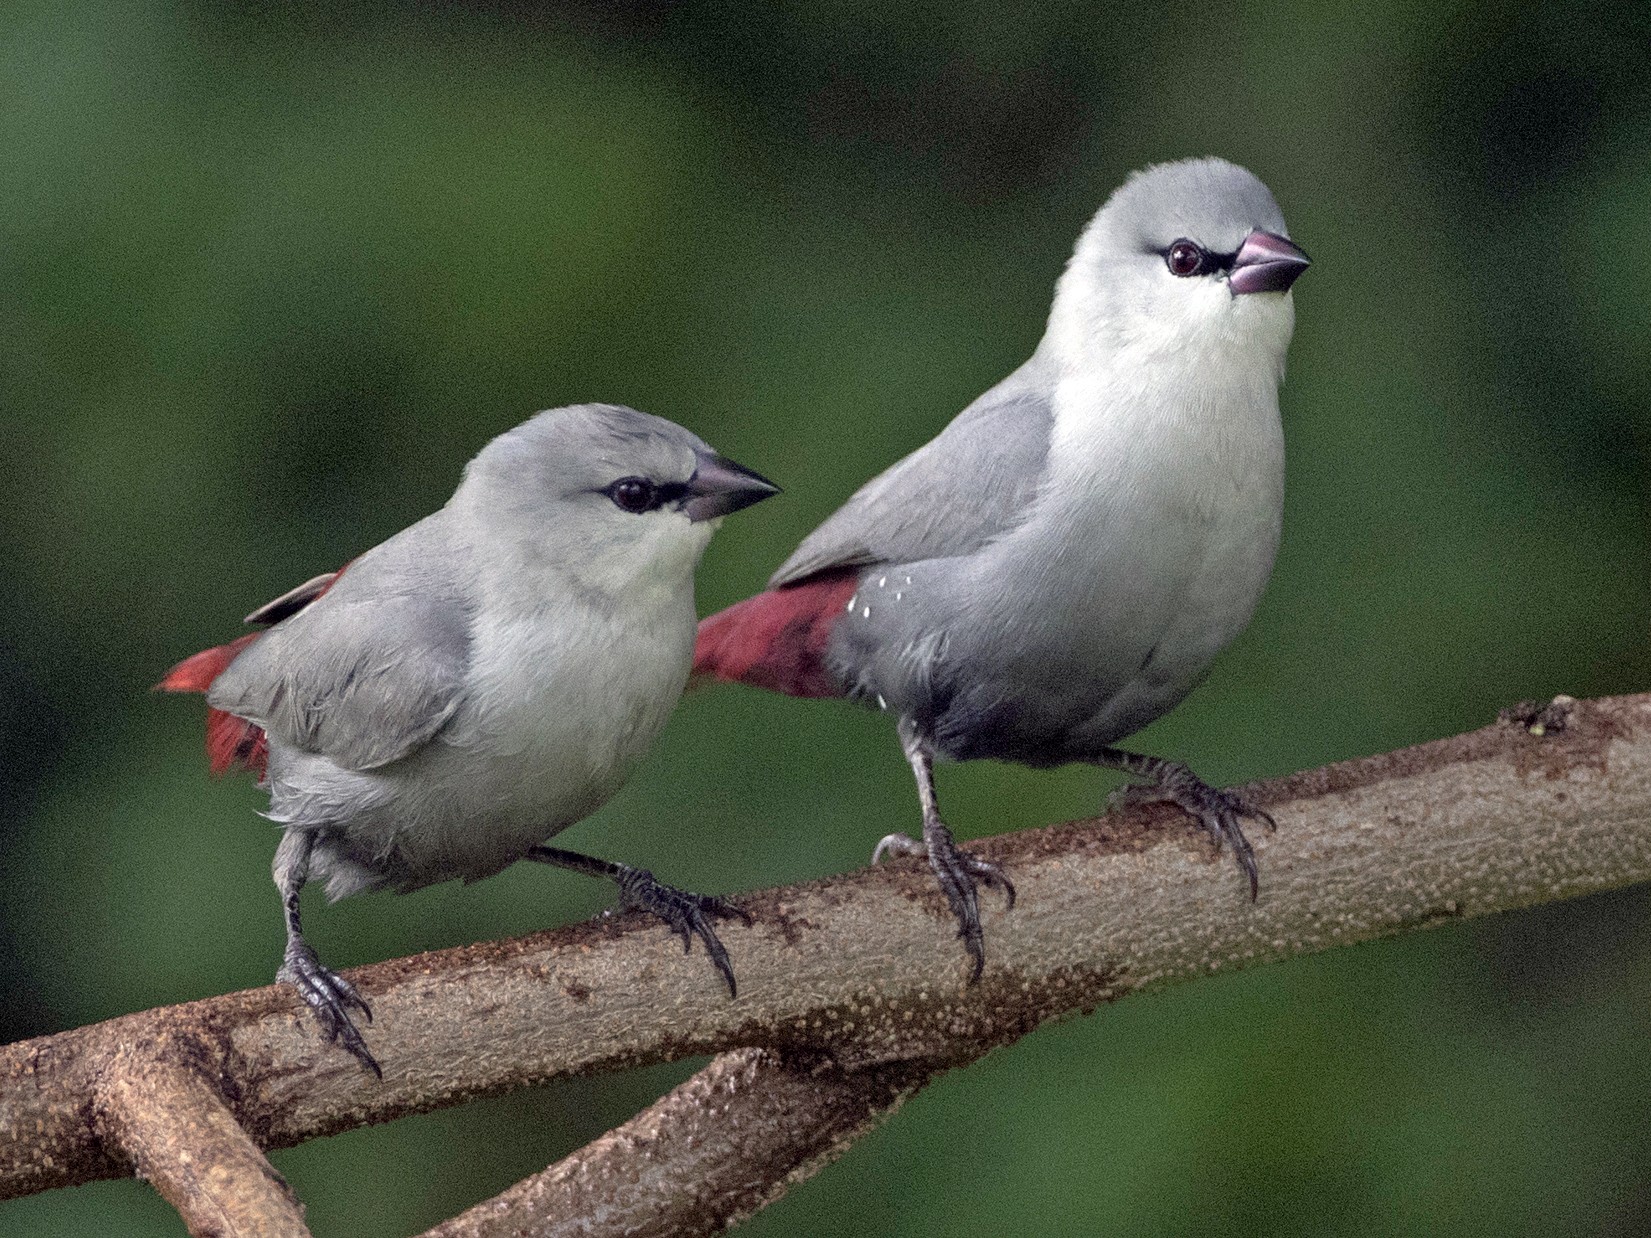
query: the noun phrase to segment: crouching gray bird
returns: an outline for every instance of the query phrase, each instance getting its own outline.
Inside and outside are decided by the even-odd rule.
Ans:
[[[1030,360],[964,410],[940,435],[866,484],[780,565],[766,591],[701,622],[694,678],[740,681],[801,697],[845,696],[892,713],[919,791],[923,836],[888,835],[873,854],[925,854],[955,914],[977,979],[984,964],[977,886],[999,887],[1012,906],[1015,890],[1001,870],[957,847],[937,808],[933,759],[997,758],[1040,768],[1078,761],[1119,769],[1145,780],[1135,795],[1174,802],[1234,851],[1255,896],[1258,869],[1240,819],[1272,819],[1233,793],[1211,788],[1181,764],[1111,746],[1170,710],[1203,678],[1213,659],[1250,620],[1271,571],[1282,525],[1283,443],[1277,395],[1293,325],[1291,286],[1308,265],[1267,188],[1248,171],[1216,158],[1157,165],[1128,179],[1090,222],[1057,286],[1046,333]]]
[[[239,763],[259,774],[270,795],[269,817],[284,827],[272,870],[285,907],[287,943],[278,978],[294,984],[328,1033],[375,1072],[380,1071],[350,1013],[372,1013],[352,984],[321,964],[300,930],[299,893],[309,879],[320,878],[332,899],[371,889],[411,890],[450,878],[478,879],[526,858],[617,881],[624,905],[656,913],[689,944],[697,934],[733,993],[734,975],[711,921],[741,913],[727,902],[666,887],[649,872],[542,845],[546,839],[590,814],[616,792],[669,717],[688,676],[695,631],[693,572],[721,517],[775,494],[778,488],[672,422],[614,405],[588,404],[545,411],[490,442],[470,463],[447,505],[334,572],[317,577],[247,616],[267,629],[195,655],[171,669],[159,687],[207,694],[209,758],[216,773]]]

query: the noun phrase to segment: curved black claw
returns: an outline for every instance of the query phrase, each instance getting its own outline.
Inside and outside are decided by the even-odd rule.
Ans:
[[[1248,880],[1252,902],[1258,897],[1259,873],[1255,853],[1241,826],[1242,819],[1249,818],[1259,821],[1272,831],[1277,831],[1277,823],[1270,813],[1254,805],[1239,793],[1210,786],[1184,765],[1164,761],[1156,772],[1157,786],[1130,786],[1121,788],[1116,797],[1118,803],[1169,802],[1178,806],[1205,829],[1218,849],[1224,841],[1231,846],[1236,862]]]
[[[712,962],[727,983],[731,998],[737,996],[736,983],[729,955],[714,930],[712,922],[718,919],[740,919],[747,925],[754,923],[748,912],[723,898],[689,892],[659,882],[649,870],[621,866],[617,878],[623,908],[646,911],[658,917],[683,939],[685,952],[691,951],[692,937],[699,936]]]
[[[925,827],[926,844],[903,834],[891,834],[879,841],[871,859],[875,864],[884,854],[902,856],[927,856],[932,870],[959,924],[957,936],[963,941],[972,961],[970,984],[979,981],[984,969],[984,948],[978,901],[978,884],[1002,890],[1006,900],[1006,910],[1014,908],[1016,889],[1000,867],[958,847],[948,827],[935,823]]]
[[[370,1023],[373,1016],[368,1004],[351,982],[321,964],[312,948],[305,942],[300,941],[288,945],[282,967],[277,971],[276,981],[291,983],[314,1012],[327,1038],[338,1042],[382,1081],[382,1069],[367,1047],[350,1013],[353,1007]]]

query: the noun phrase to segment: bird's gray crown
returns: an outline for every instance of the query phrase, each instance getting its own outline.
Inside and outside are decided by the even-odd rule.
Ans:
[[[1153,165],[1132,175],[1111,197],[1097,216],[1079,251],[1095,248],[1116,253],[1158,253],[1177,239],[1188,238],[1215,252],[1234,253],[1250,233],[1258,228],[1282,236],[1288,235],[1281,210],[1268,188],[1250,171],[1219,158],[1209,157]]]
[[[676,423],[620,405],[590,403],[545,410],[488,443],[467,466],[462,490],[480,487],[493,491],[495,500],[513,491],[560,497],[598,490],[625,476],[635,475],[659,482],[686,482],[696,469],[697,453],[710,454],[711,448],[699,438]]]

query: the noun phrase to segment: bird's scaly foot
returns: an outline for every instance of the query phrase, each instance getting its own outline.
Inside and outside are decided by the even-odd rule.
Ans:
[[[373,1017],[370,1007],[352,983],[320,963],[312,947],[302,939],[289,942],[282,967],[277,972],[276,981],[291,983],[315,1013],[328,1039],[338,1042],[382,1080],[382,1069],[369,1050],[350,1013],[353,1007],[370,1023]]]
[[[1008,910],[1015,905],[1016,890],[1000,867],[958,847],[949,828],[937,820],[925,823],[923,842],[902,833],[890,834],[879,841],[871,857],[874,864],[884,856],[926,856],[938,882],[959,924],[958,935],[963,941],[972,961],[971,984],[979,981],[984,965],[983,932],[980,919],[977,886],[982,885],[1003,890]]]
[[[689,892],[659,882],[649,870],[617,865],[619,871],[614,875],[621,893],[621,905],[625,908],[645,911],[658,917],[683,939],[685,952],[690,951],[693,936],[701,939],[711,960],[726,981],[731,997],[737,996],[735,979],[729,955],[713,928],[713,921],[720,919],[738,919],[749,925],[754,922],[748,912],[723,898]]]
[[[1115,806],[1123,807],[1135,804],[1168,802],[1176,805],[1201,825],[1218,848],[1225,842],[1231,846],[1237,863],[1248,879],[1252,901],[1257,898],[1259,885],[1258,864],[1254,851],[1241,826],[1242,819],[1249,818],[1262,822],[1270,830],[1277,830],[1277,823],[1270,813],[1256,806],[1236,792],[1212,787],[1197,776],[1185,765],[1156,758],[1136,758],[1140,766],[1126,766],[1129,772],[1155,779],[1155,785],[1132,785],[1119,788],[1110,798]]]

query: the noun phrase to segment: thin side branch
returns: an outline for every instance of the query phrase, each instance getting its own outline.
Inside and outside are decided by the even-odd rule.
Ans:
[[[988,840],[975,848],[1012,874],[1021,896],[1012,913],[987,900],[987,973],[971,987],[949,910],[920,861],[900,861],[831,880],[741,897],[756,923],[722,930],[741,980],[733,1002],[701,954],[685,956],[664,929],[633,916],[374,965],[349,973],[376,1009],[368,1041],[387,1072],[382,1085],[321,1037],[292,993],[272,987],[149,1012],[0,1048],[0,1198],[132,1172],[135,1149],[87,1118],[89,1101],[122,1066],[123,1045],[187,1044],[186,1059],[259,1146],[269,1148],[572,1074],[753,1047],[849,1073],[916,1063],[926,1071],[969,1060],[1053,1017],[1172,980],[1651,879],[1651,696],[1579,704],[1564,727],[1540,736],[1511,723],[1382,756],[1336,765],[1246,789],[1278,818],[1279,832],[1255,839],[1264,877],[1259,903],[1191,826],[1169,809],[1150,808]]]
[[[935,1073],[931,1067],[904,1062],[848,1074],[828,1063],[790,1061],[764,1048],[728,1052],[639,1115],[546,1170],[426,1232],[421,1238],[588,1238],[597,1234],[652,1238],[717,1233],[783,1195],[790,1186],[812,1176],[890,1114]]]

